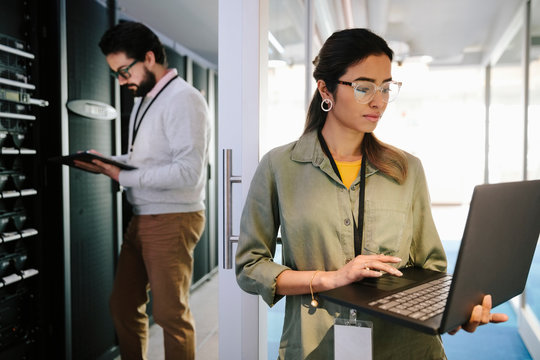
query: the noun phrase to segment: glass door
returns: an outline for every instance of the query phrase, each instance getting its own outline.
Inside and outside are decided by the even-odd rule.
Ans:
[[[540,37],[540,8],[538,0],[526,1],[516,16],[516,20],[507,32],[509,41],[500,48],[500,57],[491,60],[491,101],[489,115],[489,139],[488,164],[489,182],[511,181],[540,179]],[[536,285],[540,279],[540,249],[537,247],[524,293],[512,300],[512,304],[518,319],[518,331],[532,359],[540,359],[540,293]]]
[[[260,89],[264,89],[266,61],[266,35],[267,1],[219,0],[219,68],[218,103],[219,121],[218,130],[219,184],[218,189],[219,283],[219,359],[266,359],[266,314],[259,309],[265,309],[258,296],[246,294],[237,286],[234,266],[234,257],[239,231],[239,222],[243,204],[254,172],[259,161],[258,154],[258,138],[259,120],[264,98]]]
[[[432,84],[425,86],[423,68],[413,63],[393,69],[397,78],[407,82],[407,88],[403,88],[398,102],[388,109],[383,122],[377,130],[382,139],[420,156],[424,160],[436,205],[433,210],[448,221],[437,225],[451,239],[460,240],[462,227],[455,227],[456,221],[464,223],[472,186],[486,181],[497,182],[540,178],[540,31],[540,13],[539,0],[525,1],[519,20],[512,23],[514,33],[501,39],[507,42],[491,63],[491,105],[489,109],[489,133],[484,133],[484,68],[442,69],[430,72],[429,80],[445,85],[443,98],[436,99]],[[334,13],[344,4],[327,0],[304,1],[272,0],[269,4],[268,33],[268,109],[266,118],[261,118],[259,133],[259,158],[273,148],[296,140],[303,131],[306,109],[314,90],[311,62],[324,40],[335,30],[349,26],[349,22],[344,22]],[[538,358],[540,331],[538,316],[540,312],[540,293],[531,285],[540,282],[540,251],[536,252],[525,295],[516,300],[519,305],[515,308],[520,320],[520,333],[533,358]],[[283,324],[284,304],[283,300],[267,311],[267,358],[276,358]],[[444,147],[441,137],[431,136],[420,142],[413,132],[421,129],[431,134],[445,134],[467,128],[467,134],[459,133],[448,137],[449,141],[457,136],[468,145],[443,161],[434,155],[433,147]],[[436,178],[454,161],[460,161],[457,165],[468,169],[451,190],[446,180]],[[415,95],[427,100],[428,109],[437,115],[438,123],[431,117],[424,123],[417,122],[417,115],[421,115],[417,105],[419,100]],[[440,105],[438,101],[459,109],[459,116],[440,114]],[[530,66],[528,85],[525,80],[524,54],[528,54]],[[351,2],[352,14],[360,14],[358,2]],[[527,84],[529,91],[529,105],[524,106]],[[530,52],[526,53],[525,36],[529,36]],[[482,165],[487,157],[487,172],[484,178]],[[279,245],[274,261],[280,262],[281,256]],[[460,241],[454,241],[451,248],[456,252]],[[531,17],[530,24],[524,21],[526,13]],[[489,143],[489,150],[485,152],[485,137]],[[404,135],[406,128],[411,132],[411,136]],[[453,96],[448,99],[448,90]]]
[[[308,60],[305,54],[309,46],[306,42],[307,24],[307,14],[314,1],[271,0],[269,4],[268,33],[268,40],[267,44],[268,52],[267,116],[260,121],[259,141],[260,157],[273,148],[297,140],[303,132],[306,110],[306,79],[311,79],[307,65]],[[277,359],[285,312],[285,299],[283,298],[271,308],[266,307],[267,317],[267,339],[266,343],[268,359]],[[281,244],[277,245],[274,261],[281,264]]]
[[[525,83],[523,67],[523,49],[524,27],[522,23],[514,32],[512,39],[507,45],[499,59],[491,66],[491,103],[489,109],[489,146],[488,153],[489,183],[523,180],[524,174],[523,166],[524,152],[524,127],[523,94]]]
[[[527,13],[529,29],[527,33],[528,58],[528,82],[527,86],[528,92],[526,99],[526,115],[525,147],[526,151],[525,172],[526,180],[540,179],[540,1],[536,0],[529,3],[529,8]],[[540,281],[540,241],[535,252],[525,291],[520,300],[519,309],[519,332],[533,359],[540,359],[540,290],[537,285]]]

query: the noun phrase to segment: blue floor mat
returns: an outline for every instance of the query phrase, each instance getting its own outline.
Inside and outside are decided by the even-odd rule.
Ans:
[[[456,335],[443,334],[442,338],[446,353],[449,360],[475,359],[476,360],[495,360],[499,359],[504,360],[525,360],[532,359],[521,339],[515,326],[507,326],[500,324],[490,324],[478,328],[475,333],[470,334],[463,331],[458,332]]]
[[[518,332],[517,318],[513,309],[509,303],[503,303],[493,309],[493,312],[499,312],[507,314],[509,318],[508,322],[497,324],[490,324],[479,327],[473,334],[461,331],[454,335],[443,334],[442,338],[446,353],[449,360],[473,359],[478,360],[495,360],[499,359],[510,360],[527,360],[531,358]],[[448,264],[448,272],[453,273],[459,247],[459,242],[455,241],[443,241],[443,245],[447,256]]]

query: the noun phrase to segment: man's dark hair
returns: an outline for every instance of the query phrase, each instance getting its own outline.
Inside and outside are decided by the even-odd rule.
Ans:
[[[119,23],[105,32],[100,41],[99,46],[104,55],[108,55],[113,53],[124,52],[128,58],[132,58],[140,61],[144,61],[147,52],[152,51],[155,56],[156,62],[166,66],[166,59],[165,50],[157,35],[142,23],[128,21]]]

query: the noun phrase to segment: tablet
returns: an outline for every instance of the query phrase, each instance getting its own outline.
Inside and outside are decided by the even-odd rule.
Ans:
[[[74,160],[78,160],[84,162],[92,163],[94,159],[116,166],[124,170],[133,170],[138,168],[122,162],[116,161],[111,158],[100,155],[87,151],[81,152],[58,157],[51,158],[48,160],[55,162],[74,167],[79,169],[84,170],[84,169],[78,167],[74,164]]]

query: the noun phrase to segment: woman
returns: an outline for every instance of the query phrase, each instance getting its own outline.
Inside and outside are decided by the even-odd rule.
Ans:
[[[401,84],[392,80],[391,71],[392,51],[384,40],[366,29],[350,29],[334,33],[325,43],[314,63],[317,88],[309,109],[304,133],[297,142],[271,150],[261,161],[252,182],[242,216],[239,244],[236,255],[237,280],[241,288],[249,293],[258,294],[271,306],[286,295],[286,311],[279,355],[281,359],[333,359],[333,325],[336,318],[349,318],[350,309],[314,297],[313,293],[340,287],[365,278],[381,276],[381,271],[400,277],[399,267],[414,266],[440,271],[446,269],[446,258],[431,215],[429,195],[422,166],[417,158],[396,148],[382,143],[372,134],[388,103],[396,97]],[[373,322],[373,354],[376,359],[445,359],[440,337],[421,333],[359,313],[357,318]],[[482,306],[475,307],[470,322],[464,326],[467,331],[474,331],[479,324],[506,320],[504,314],[490,314],[491,304],[488,295]],[[283,266],[273,262],[278,229],[283,243]]]

